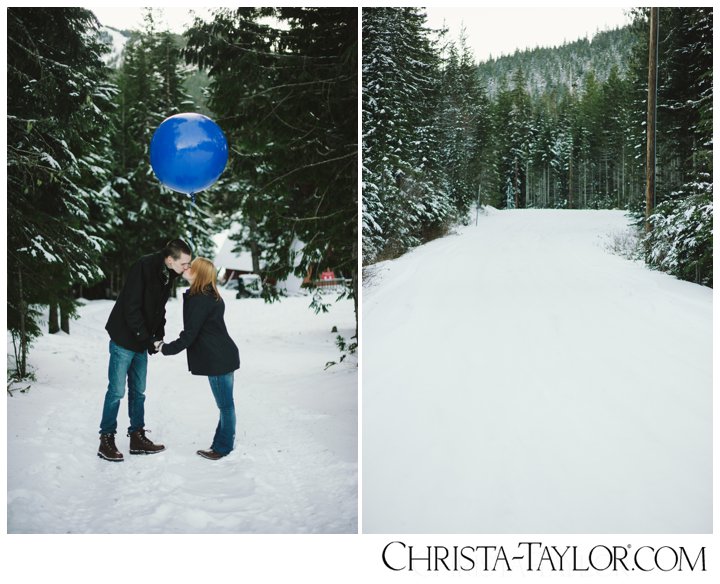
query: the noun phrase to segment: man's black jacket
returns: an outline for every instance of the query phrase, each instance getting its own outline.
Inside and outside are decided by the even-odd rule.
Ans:
[[[238,348],[229,335],[224,320],[225,303],[213,295],[200,293],[192,295],[187,290],[184,295],[183,316],[183,330],[176,341],[163,345],[161,352],[165,355],[174,355],[186,348],[187,354],[188,369],[195,375],[219,376],[238,370],[240,364]]]
[[[111,339],[117,344],[126,349],[138,352],[148,349],[153,339],[161,340],[164,336],[165,308],[174,280],[179,275],[170,268],[167,284],[163,283],[163,272],[167,271],[162,253],[156,253],[141,257],[130,269],[123,287],[110,314],[106,327]]]

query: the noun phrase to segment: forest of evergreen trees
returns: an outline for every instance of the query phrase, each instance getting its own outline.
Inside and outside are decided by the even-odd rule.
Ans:
[[[690,281],[712,286],[712,8],[661,8],[659,21],[656,197],[653,216],[645,218],[645,157],[648,80],[648,9],[635,9],[633,25],[553,49],[534,49],[476,65],[464,39],[445,45],[427,25],[421,8],[367,8],[363,10],[363,64],[362,87],[363,121],[363,263],[368,264],[400,255],[412,247],[446,232],[452,225],[467,221],[469,209],[477,203],[503,208],[625,209],[652,226],[640,251],[648,264]]]
[[[354,280],[353,293],[357,304],[357,63],[357,8],[219,8],[210,21],[197,20],[179,44],[175,35],[157,29],[149,12],[144,30],[133,33],[126,46],[122,67],[112,71],[101,60],[105,51],[93,13],[84,8],[9,8],[7,12],[7,214],[7,308],[19,375],[25,375],[28,345],[47,320],[49,331],[68,330],[79,295],[113,298],[133,261],[178,236],[189,239],[198,255],[211,253],[211,236],[241,218],[242,229],[232,238],[253,253],[255,265],[269,281],[325,265]],[[558,48],[529,51],[478,65],[463,40],[447,44],[427,28],[421,8],[367,8],[362,10],[362,256],[365,264],[397,256],[467,220],[470,210],[477,204],[506,208],[611,208],[627,210],[649,225],[639,252],[648,264],[690,281],[712,286],[712,8],[660,8],[656,196],[653,215],[645,217],[645,128],[647,112],[648,10],[636,9],[632,26]],[[159,185],[148,162],[150,136],[166,116],[205,107],[225,131],[231,150],[229,165],[219,182],[197,196],[197,205]],[[202,105],[188,95],[183,81],[196,68],[209,76]],[[302,257],[292,255],[298,241],[304,245]]]
[[[112,298],[121,287],[128,267],[141,255],[157,251],[171,238],[182,237],[190,241],[196,255],[211,254],[211,236],[239,219],[244,229],[234,239],[252,252],[257,266],[263,260],[263,276],[269,281],[282,279],[292,271],[301,276],[320,263],[357,282],[357,10],[353,8],[256,8],[218,9],[209,22],[198,20],[185,34],[183,48],[169,31],[157,30],[149,10],[144,30],[133,33],[126,45],[121,68],[111,71],[101,60],[107,48],[100,40],[98,23],[91,11],[81,8],[9,8],[7,12],[8,46],[8,203],[7,308],[16,359],[16,376],[26,376],[28,346],[47,321],[51,332],[68,328],[80,295]],[[208,73],[207,107],[226,134],[232,152],[222,180],[198,195],[195,207],[187,197],[162,187],[151,170],[148,153],[152,133],[166,117],[198,107],[184,89],[183,81],[194,67]],[[302,257],[292,257],[293,241],[303,242]]]

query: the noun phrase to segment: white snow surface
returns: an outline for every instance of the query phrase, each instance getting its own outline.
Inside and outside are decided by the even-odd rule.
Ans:
[[[712,529],[712,289],[670,277],[608,252],[608,244],[628,230],[629,221],[621,211],[493,210],[453,235],[429,243],[400,258],[372,266],[363,292],[363,513],[362,530],[366,533],[710,533]]]
[[[329,313],[317,315],[309,308],[310,297],[293,297],[269,305],[258,299],[236,300],[232,294],[226,295],[226,326],[240,350],[241,368],[236,372],[234,393],[237,418],[236,448],[230,455],[216,462],[199,457],[195,450],[209,448],[219,415],[206,377],[189,374],[185,353],[169,357],[149,356],[145,418],[150,440],[166,445],[166,452],[145,456],[128,454],[127,394],[121,404],[116,442],[126,460],[113,464],[97,457],[98,429],[107,382],[108,336],[104,329],[113,301],[88,301],[80,310],[80,320],[71,321],[71,334],[42,335],[30,352],[30,362],[38,377],[27,392],[7,396],[7,533],[357,533],[357,360],[353,357],[325,370],[327,361],[338,361],[337,333],[348,339],[354,334],[355,322],[352,300],[333,303]],[[173,340],[182,329],[182,293],[167,303],[166,341]]]

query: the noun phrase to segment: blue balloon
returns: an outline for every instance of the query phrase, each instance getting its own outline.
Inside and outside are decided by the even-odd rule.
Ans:
[[[225,168],[228,158],[228,146],[227,141],[220,127],[208,117],[197,113],[180,113],[167,118],[156,129],[150,142],[150,163],[159,181],[172,190],[191,195],[207,188],[219,178]]]

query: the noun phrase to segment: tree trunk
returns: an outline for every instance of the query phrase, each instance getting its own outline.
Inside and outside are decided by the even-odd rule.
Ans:
[[[519,178],[518,161],[516,157],[515,162],[515,183],[514,187],[515,203],[515,209],[519,209]]]
[[[622,149],[622,160],[621,183],[621,190],[622,188],[621,194],[622,200],[627,207],[628,203],[625,193],[626,192],[625,185],[626,178],[625,173],[625,145],[623,142]]]
[[[551,166],[548,169],[548,196],[549,204],[551,208],[555,208],[555,191],[553,182],[554,182],[553,174]]]
[[[647,128],[646,175],[646,203],[645,226],[646,233],[651,229],[649,218],[653,211],[655,202],[655,175],[656,171],[655,164],[656,147],[655,140],[656,110],[657,84],[657,54],[658,32],[658,7],[650,8],[649,58],[648,73],[648,95]]]
[[[546,163],[544,170],[544,174],[545,180],[543,196],[544,198],[544,204],[545,208],[549,208],[549,180],[550,180],[548,163]]]
[[[255,220],[251,218],[249,221],[250,226],[251,238],[249,244],[251,255],[253,271],[256,274],[260,274],[260,252],[259,247],[256,242],[254,238],[257,231],[257,224]]]
[[[605,196],[609,198],[611,193],[610,187],[609,174],[609,170],[608,166],[609,162],[609,153],[606,153],[605,160]]]
[[[359,340],[358,313],[358,277],[357,260],[352,270],[352,288],[354,304],[356,324],[355,335],[356,341],[359,347],[360,338]],[[353,245],[353,254],[356,259],[358,255],[357,236]]]
[[[58,317],[58,306],[56,302],[52,302],[49,306],[48,330],[50,334],[56,334],[60,329]]]
[[[19,361],[16,360],[16,366],[18,378],[25,378],[27,374],[27,359],[28,341],[25,321],[26,309],[24,299],[24,294],[22,278],[22,270],[18,268],[19,307],[20,350]]]
[[[65,306],[61,302],[60,307],[60,324],[61,328],[65,333],[70,334],[70,327],[69,323],[70,319],[69,316],[69,312]]]
[[[571,209],[573,208],[572,183],[573,183],[573,161],[572,152],[571,150],[569,157],[568,185],[568,208]]]
[[[550,169],[549,164],[546,164],[545,175],[546,173],[545,190],[545,195],[544,193],[545,200],[545,207],[548,208],[551,206],[550,201],[550,187],[551,173]]]
[[[533,206],[532,181],[530,166],[529,162],[526,162],[526,171],[525,175],[526,179],[526,208]]]

